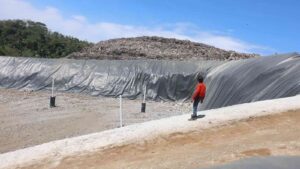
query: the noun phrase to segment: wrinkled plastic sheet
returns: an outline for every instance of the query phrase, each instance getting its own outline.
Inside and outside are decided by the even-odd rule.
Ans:
[[[97,96],[116,97],[120,95],[130,99],[135,99],[141,97],[145,90],[147,98],[152,100],[183,101],[189,100],[197,83],[196,79],[198,75],[204,76],[207,87],[207,96],[204,102],[201,106],[201,109],[208,109],[261,100],[272,99],[297,95],[300,91],[300,55],[295,53],[293,54],[256,58],[244,60],[226,62],[222,61],[167,61],[145,60],[111,61],[113,60],[83,60],[61,59],[40,59],[28,58],[0,57],[0,86],[6,88],[13,88],[29,90],[51,90],[52,77],[55,79],[55,90],[82,93]]]
[[[219,61],[191,62],[169,61],[141,60],[122,61],[118,60],[83,60],[61,59],[40,59],[26,58],[0,57],[0,86],[7,88],[13,88],[33,90],[42,90],[44,89],[51,90],[52,77],[55,79],[55,91],[65,91],[83,93],[89,94],[95,96],[105,96],[116,97],[120,95],[127,98],[134,99],[141,96],[146,89],[147,99],[158,100],[182,100],[189,99],[197,82],[196,77],[201,73],[204,77],[208,71],[214,67],[223,63]]]
[[[206,100],[202,106],[203,109],[207,109],[216,108],[238,104],[271,99],[293,96],[300,94],[300,55],[296,53],[292,54],[272,56],[242,60],[229,62],[219,66],[213,70],[209,71],[206,77],[206,82],[208,90]]]

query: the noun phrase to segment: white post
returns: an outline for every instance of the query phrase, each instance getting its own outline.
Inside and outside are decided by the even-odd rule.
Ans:
[[[122,115],[123,117],[122,112],[122,95],[120,95],[120,107],[119,111],[120,121],[120,127],[124,126],[123,125],[123,119]]]
[[[144,92],[143,103],[147,102],[146,101],[146,97],[147,87],[145,85]]]
[[[141,105],[141,113],[145,113],[146,111],[145,112],[146,108],[146,102],[145,104],[146,100],[146,87],[145,85],[143,96],[144,94],[143,99],[143,101]]]
[[[144,91],[143,103],[145,103],[146,97],[146,87]]]
[[[53,77],[52,79],[52,97],[54,97],[54,81],[55,81]]]

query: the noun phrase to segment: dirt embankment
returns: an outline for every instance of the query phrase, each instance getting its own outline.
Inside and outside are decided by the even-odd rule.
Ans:
[[[265,116],[261,117],[251,118],[221,126],[190,133],[177,133],[167,136],[162,136],[152,141],[136,144],[132,144],[108,149],[94,153],[80,154],[62,159],[60,163],[53,164],[53,163],[42,162],[25,168],[60,168],[64,169],[71,168],[94,168],[109,169],[128,168],[133,169],[146,168],[195,168],[206,167],[225,163],[247,157],[254,156],[285,155],[300,155],[300,127],[299,123],[300,117],[300,111],[292,111],[279,114]]]

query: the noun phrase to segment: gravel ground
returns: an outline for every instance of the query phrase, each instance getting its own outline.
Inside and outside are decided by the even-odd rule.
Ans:
[[[119,99],[115,98],[92,97],[87,95],[68,93],[56,93],[56,103],[57,107],[53,108],[49,108],[49,100],[50,92],[46,91],[33,92],[29,91],[21,91],[13,89],[0,89],[0,153],[2,153],[36,145],[55,140],[82,135],[114,128],[119,127]],[[146,113],[140,113],[141,105],[141,100],[133,100],[123,99],[123,117],[124,125],[128,125],[132,124],[187,113],[191,110],[191,103],[167,102],[155,102],[151,101],[147,102]]]

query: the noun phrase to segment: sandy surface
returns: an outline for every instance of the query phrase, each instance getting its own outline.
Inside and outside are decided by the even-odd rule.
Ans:
[[[60,163],[56,164],[44,162],[27,167],[31,169],[36,168],[60,168],[64,169],[75,168],[92,168],[111,169],[128,168],[132,169],[149,168],[188,168],[190,169],[195,168],[208,167],[233,161],[248,157],[257,156],[300,155],[300,127],[299,123],[300,117],[300,111],[292,111],[279,114],[250,118],[241,121],[230,123],[226,125],[200,130],[195,132],[183,133],[177,133],[166,136],[163,135],[155,140],[136,144],[131,144],[107,149],[93,153],[87,153],[76,156],[65,157]]]
[[[258,157],[247,158],[240,160],[227,164],[219,166],[212,167],[206,168],[201,168],[204,169],[299,169],[300,163],[300,156],[268,156],[260,157],[262,156]]]
[[[57,107],[53,108],[49,108],[49,99],[50,93],[46,91],[36,92],[20,91],[12,89],[0,89],[0,153],[11,151],[55,140],[72,137],[105,130],[115,128],[119,126],[119,100],[114,98],[109,98],[93,97],[85,95],[66,93],[56,93],[56,101]],[[161,118],[187,113],[190,108],[190,103],[147,102],[147,113],[140,113],[141,105],[141,100],[131,100],[123,99],[124,124],[128,125]]]

